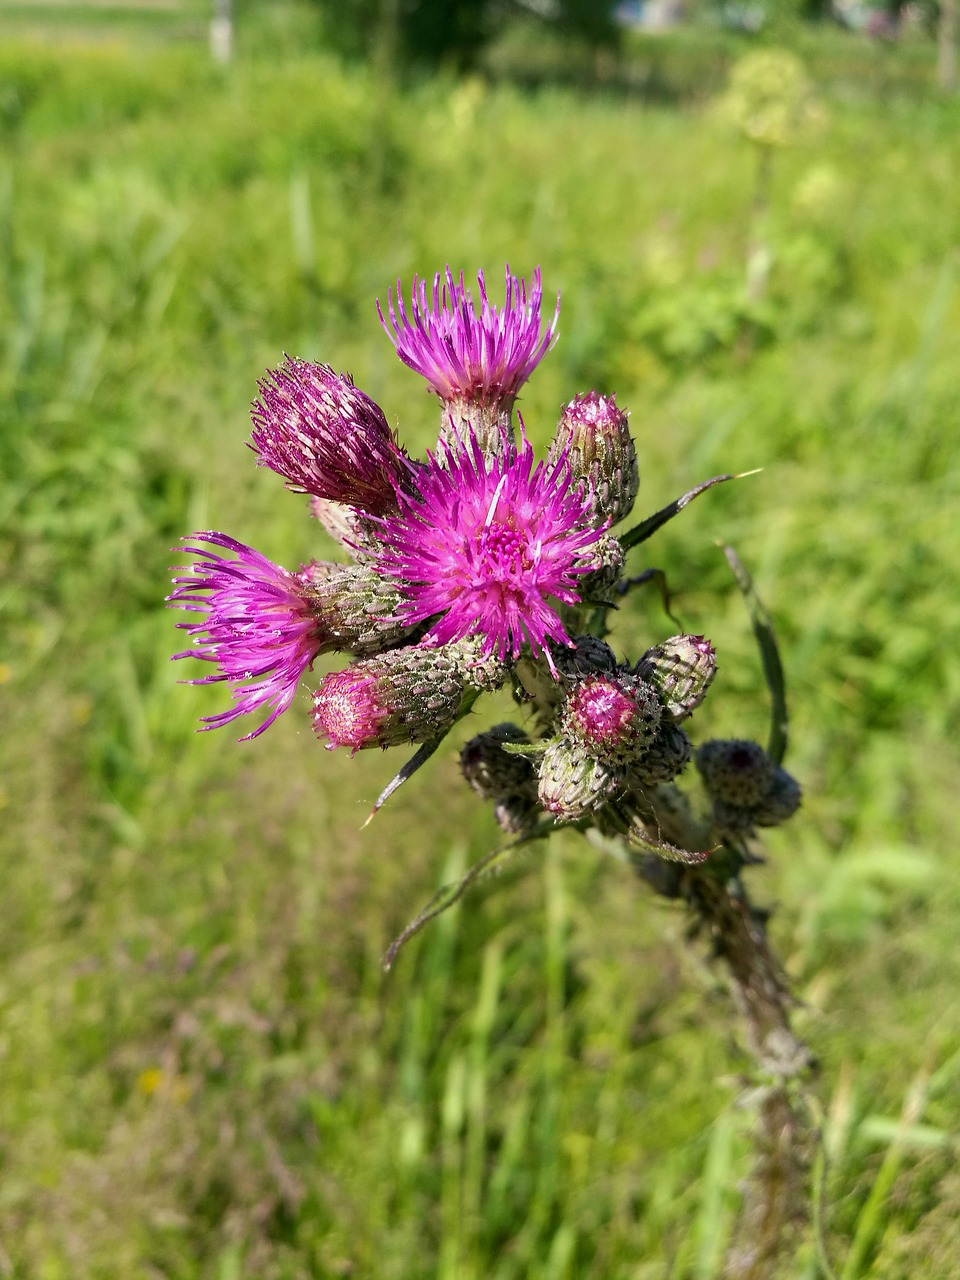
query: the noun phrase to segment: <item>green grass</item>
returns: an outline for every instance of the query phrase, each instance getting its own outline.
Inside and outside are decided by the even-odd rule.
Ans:
[[[763,474],[705,495],[647,548],[672,583],[683,623],[717,642],[722,668],[696,732],[762,736],[767,712],[748,621],[715,539],[734,543],[778,624],[795,718],[790,763],[808,793],[801,816],[768,839],[769,864],[753,876],[804,1005],[797,1017],[821,1059],[827,1142],[826,1243],[838,1277],[955,1275],[960,1021],[957,948],[960,655],[956,239],[959,106],[927,96],[828,97],[820,136],[776,159],[769,228],[775,263],[762,309],[744,313],[742,266],[749,233],[751,157],[709,112],[436,79],[399,94],[319,56],[245,59],[222,73],[197,49],[5,47],[0,54],[0,490],[3,932],[0,977],[0,1271],[21,1278],[192,1277],[697,1278],[715,1276],[748,1152],[733,1011],[679,915],[572,836],[535,849],[419,937],[384,978],[384,948],[442,881],[497,842],[493,822],[459,781],[451,743],[362,831],[369,805],[402,757],[322,752],[309,730],[305,700],[256,743],[192,731],[223,695],[176,684],[174,619],[162,606],[176,539],[196,528],[220,528],[289,565],[325,551],[302,506],[244,448],[256,379],[286,351],[350,369],[415,451],[432,442],[436,410],[380,331],[372,301],[395,280],[444,265],[543,272],[547,289],[563,290],[562,340],[532,380],[522,406],[533,439],[543,446],[565,398],[594,385],[630,409],[642,456],[641,511],[653,510],[713,472],[763,467]],[[618,621],[615,644],[632,655],[674,630],[653,597],[637,596]],[[782,1274],[817,1274],[809,1241]]]

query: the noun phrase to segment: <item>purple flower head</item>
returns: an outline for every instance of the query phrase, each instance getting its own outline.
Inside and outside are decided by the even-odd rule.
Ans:
[[[193,540],[234,552],[234,560],[200,546],[188,545],[183,549],[199,558],[174,578],[175,589],[168,598],[170,606],[207,614],[202,621],[176,624],[187,631],[194,646],[173,656],[177,659],[191,657],[219,664],[219,671],[187,683],[235,682],[233,708],[204,719],[204,729],[220,727],[247,713],[269,709],[267,720],[240,741],[260,735],[292,702],[300,678],[324,646],[326,638],[320,619],[311,611],[308,586],[300,577],[270,562],[258,552],[221,533],[207,532],[192,534]]]
[[[253,428],[251,446],[259,456],[259,462],[284,477],[290,489],[351,506],[376,515],[396,511],[395,485],[406,475],[402,454],[378,405],[354,386],[348,375],[337,375],[331,368],[288,357],[285,364],[257,383],[262,397],[251,406]]]
[[[475,436],[470,435],[417,474],[418,495],[399,494],[400,514],[379,520],[381,547],[377,567],[394,580],[403,599],[399,613],[410,624],[431,619],[428,637],[441,644],[476,635],[486,654],[517,658],[524,639],[554,667],[547,641],[571,644],[553,602],[577,603],[580,598],[573,589],[578,577],[593,568],[591,551],[603,531],[588,527],[589,499],[573,481],[565,455],[534,467],[533,450],[526,437],[502,457],[486,458]]]
[[[488,300],[483,272],[478,273],[479,316],[461,271],[458,282],[448,265],[444,281],[439,273],[434,278],[432,299],[428,297],[426,281],[414,277],[409,318],[397,283],[396,302],[388,291],[388,320],[378,304],[379,317],[401,360],[424,377],[444,403],[462,402],[510,410],[520,389],[554,341],[559,310],[559,295],[554,320],[541,332],[542,273],[536,269],[528,300],[525,280],[512,276],[507,265],[505,303],[500,309]]]

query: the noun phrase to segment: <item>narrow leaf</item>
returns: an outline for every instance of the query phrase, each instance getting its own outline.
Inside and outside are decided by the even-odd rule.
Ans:
[[[555,828],[553,822],[543,822],[527,834],[496,848],[475,863],[459,881],[443,886],[391,944],[384,957],[383,964],[384,971],[389,971],[403,946],[429,923],[458,902],[472,885],[495,868],[503,860],[522,846],[549,835]]]
[[[445,732],[438,737],[430,740],[421,745],[415,755],[406,762],[379,795],[369,815],[363,825],[365,827],[370,823],[384,803],[411,777],[416,773],[437,750],[446,736]]]
[[[771,698],[771,727],[767,752],[778,766],[782,763],[787,746],[789,721],[786,699],[784,672],[771,619],[755,589],[750,575],[732,548],[724,545],[723,550],[749,610],[754,634],[759,647],[764,675]]]
[[[627,550],[647,540],[661,527],[675,516],[697,497],[709,489],[721,483],[755,474],[756,470],[743,473],[719,475],[703,482],[686,493],[672,503],[652,515],[619,537],[622,547]]]

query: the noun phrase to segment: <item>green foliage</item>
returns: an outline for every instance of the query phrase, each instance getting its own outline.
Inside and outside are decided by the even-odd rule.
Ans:
[[[641,516],[709,476],[763,466],[763,474],[710,490],[633,554],[632,569],[663,568],[682,622],[717,644],[721,671],[699,719],[702,736],[764,736],[769,714],[749,619],[716,538],[735,545],[772,615],[784,657],[792,716],[789,768],[803,780],[807,805],[790,829],[772,833],[757,890],[780,905],[772,927],[802,997],[827,1099],[826,1246],[838,1276],[952,1275],[956,1233],[957,909],[960,659],[956,346],[957,104],[909,96],[830,95],[838,61],[827,60],[823,133],[779,156],[769,195],[767,294],[749,302],[745,272],[752,232],[750,152],[710,115],[546,90],[429,80],[394,96],[368,72],[322,56],[245,56],[224,73],[198,50],[65,49],[8,42],[0,52],[0,567],[0,797],[4,922],[0,984],[0,1270],[21,1277],[536,1277],[716,1276],[746,1151],[730,1007],[695,963],[681,918],[573,836],[533,848],[413,941],[385,980],[380,957],[406,920],[498,839],[444,750],[361,832],[370,804],[401,759],[322,752],[297,707],[254,744],[192,730],[224,694],[176,685],[174,620],[161,605],[181,533],[219,527],[290,566],[324,550],[302,507],[243,447],[256,378],[285,351],[349,368],[416,452],[436,438],[436,409],[379,331],[373,301],[394,281],[450,263],[497,277],[504,261],[564,292],[560,342],[523,395],[523,415],[538,445],[548,440],[562,399],[593,385],[630,409],[642,459]],[[626,600],[611,643],[632,654],[676,631],[651,588]],[[812,1246],[784,1274],[814,1276]]]

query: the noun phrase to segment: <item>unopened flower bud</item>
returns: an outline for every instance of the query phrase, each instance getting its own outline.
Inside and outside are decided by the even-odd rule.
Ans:
[[[604,641],[590,634],[574,636],[571,647],[552,646],[551,650],[560,683],[572,686],[588,676],[600,673],[612,674],[617,668],[617,659],[611,647]]]
[[[410,627],[395,617],[400,597],[394,586],[364,565],[336,565],[313,561],[300,571],[305,584],[305,602],[319,620],[325,638],[324,651],[346,651],[360,657],[378,653],[401,642],[411,631]]]
[[[580,745],[560,738],[549,745],[540,761],[538,794],[540,806],[559,820],[574,820],[600,807],[622,785],[619,772],[585,753]]]
[[[741,840],[755,833],[754,828],[755,824],[754,809],[749,806],[738,805],[721,799],[714,799],[710,816],[710,829],[716,839]]]
[[[594,550],[594,560],[597,567],[580,577],[578,588],[582,601],[589,604],[614,604],[614,588],[621,577],[625,561],[625,555],[620,541],[611,535],[605,535],[598,540]]]
[[[345,670],[327,675],[313,697],[313,728],[330,749],[347,745],[355,752],[365,748],[427,741],[451,728],[476,691],[497,689],[506,677],[506,668],[495,658],[480,656],[480,645],[473,640],[435,647],[420,645],[397,649],[356,663]]]
[[[777,826],[788,820],[798,809],[802,800],[802,791],[799,783],[784,768],[776,768],[770,789],[754,810],[754,820],[758,826],[769,827]]]
[[[560,720],[562,734],[572,742],[580,745],[586,754],[612,766],[628,763],[644,752],[654,739],[659,728],[661,711],[656,693],[651,686],[622,670],[608,675],[592,676],[576,685],[569,694],[562,708]]]
[[[664,712],[677,723],[689,716],[703,700],[716,674],[716,655],[711,643],[702,636],[680,634],[649,649],[636,664],[635,673],[656,688]]]
[[[505,743],[529,743],[529,737],[512,723],[502,723],[476,736],[466,743],[460,754],[461,770],[467,782],[478,795],[493,802],[495,818],[502,829],[511,834],[522,834],[535,824],[539,811],[537,800],[537,776],[534,764],[528,757],[502,750]]]
[[[769,793],[774,780],[775,766],[760,744],[746,740],[711,740],[701,746],[696,753],[695,762],[706,790],[712,799],[729,805],[751,810],[760,805]]]
[[[608,521],[614,525],[630,514],[638,492],[639,479],[636,449],[628,424],[627,414],[617,407],[614,396],[604,397],[591,391],[577,397],[564,408],[550,450],[549,458],[557,457],[568,444],[570,462],[575,478],[588,482],[592,492],[592,507],[597,524]]]
[[[629,781],[642,787],[651,787],[670,782],[679,775],[691,758],[691,744],[685,732],[674,724],[662,721],[657,735],[643,753],[630,764]]]
[[[516,725],[506,722],[494,726],[490,729],[471,738],[463,747],[460,754],[460,766],[464,777],[473,790],[483,799],[493,799],[513,792],[529,789],[536,792],[536,769],[528,756],[503,751],[504,743],[529,744],[530,738]]]

